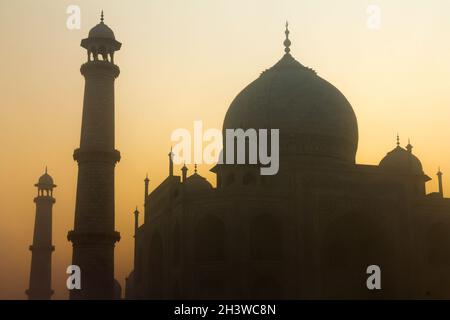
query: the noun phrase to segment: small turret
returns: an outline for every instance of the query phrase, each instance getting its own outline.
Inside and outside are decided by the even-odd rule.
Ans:
[[[172,146],[169,153],[168,152],[169,162],[169,176],[172,177],[173,175],[173,167],[174,169],[173,162],[173,155],[174,155],[172,151]]]
[[[133,214],[134,214],[134,235],[136,236],[137,231],[139,226],[139,213],[137,205],[136,208]]]
[[[188,169],[185,164],[184,164],[182,168],[181,167],[182,175],[182,183],[186,182]]]
[[[440,169],[439,167],[437,174],[438,178],[438,191],[440,196],[442,197],[444,196],[443,191],[443,185],[442,178],[443,174]]]
[[[146,204],[148,195],[149,187],[149,181],[150,181],[148,177],[148,175],[147,173],[145,180],[144,178],[145,188],[144,203],[144,207]]]

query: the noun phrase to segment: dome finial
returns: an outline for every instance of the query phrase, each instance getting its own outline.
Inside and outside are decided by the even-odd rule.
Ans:
[[[197,164],[195,164],[194,167],[194,172],[197,173]]]
[[[101,20],[100,18],[102,24],[104,21],[104,13],[102,9],[101,14]]]
[[[45,174],[47,174],[48,170],[47,165],[45,167]]]
[[[400,138],[398,132],[397,134],[397,141],[396,144],[398,148],[400,145]]]
[[[285,48],[284,50],[287,55],[290,51],[290,49],[291,41],[289,39],[289,32],[290,34],[288,27],[289,25],[287,20],[286,23],[285,28],[286,26],[285,32],[286,38],[283,44],[284,44]]]

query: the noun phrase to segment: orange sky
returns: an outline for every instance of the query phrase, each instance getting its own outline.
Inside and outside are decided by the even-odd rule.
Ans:
[[[435,179],[428,183],[428,192],[436,190],[435,174],[439,165],[444,173],[445,191],[450,189],[450,153],[449,142],[450,96],[450,40],[449,2],[445,0],[418,1],[310,0],[275,1],[253,0],[178,1],[174,0],[96,1],[0,0],[0,67],[0,144],[2,148],[0,166],[0,299],[25,298],[28,281],[31,255],[27,248],[31,244],[34,219],[35,183],[47,164],[58,186],[55,192],[54,223],[53,286],[56,298],[66,298],[65,270],[71,259],[71,247],[65,236],[73,226],[77,166],[71,156],[79,142],[84,79],[78,70],[87,57],[79,43],[98,21],[100,9],[105,10],[105,19],[123,45],[115,58],[122,71],[116,83],[116,143],[123,156],[116,170],[116,222],[122,237],[116,248],[116,276],[122,283],[132,267],[132,212],[137,204],[141,210],[143,201],[143,179],[148,171],[152,189],[167,176],[167,157],[172,130],[179,128],[192,129],[194,120],[202,120],[206,128],[220,128],[227,108],[239,91],[282,57],[285,19],[290,21],[291,53],[302,63],[312,68],[342,91],[352,105],[358,118],[360,139],[357,159],[359,163],[375,164],[395,146],[395,136],[398,131],[404,146],[409,136],[426,173]],[[81,7],[81,30],[66,29],[66,7],[72,3]],[[375,31],[366,27],[368,3],[379,4],[382,13],[381,28]],[[207,166],[200,166],[199,172],[215,182]]]

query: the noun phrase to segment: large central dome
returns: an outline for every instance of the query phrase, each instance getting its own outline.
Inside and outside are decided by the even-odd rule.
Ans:
[[[231,104],[224,119],[223,129],[249,128],[260,129],[280,129],[280,152],[281,160],[286,156],[306,156],[321,157],[354,163],[358,141],[358,131],[356,117],[350,104],[341,92],[328,82],[317,75],[314,70],[306,67],[293,58],[289,52],[290,41],[286,39],[286,54],[271,68],[263,72],[259,77],[240,92]]]

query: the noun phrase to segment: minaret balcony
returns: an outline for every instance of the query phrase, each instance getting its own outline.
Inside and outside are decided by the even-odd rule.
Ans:
[[[51,251],[51,252],[55,251],[55,246],[51,245],[50,246],[34,245],[30,245],[29,248],[30,251],[35,251],[33,252],[40,251]]]
[[[85,76],[94,75],[103,75],[112,77],[116,78],[119,76],[120,72],[120,68],[112,62],[103,60],[92,60],[94,61],[89,61],[83,64],[80,69],[81,74]]]

